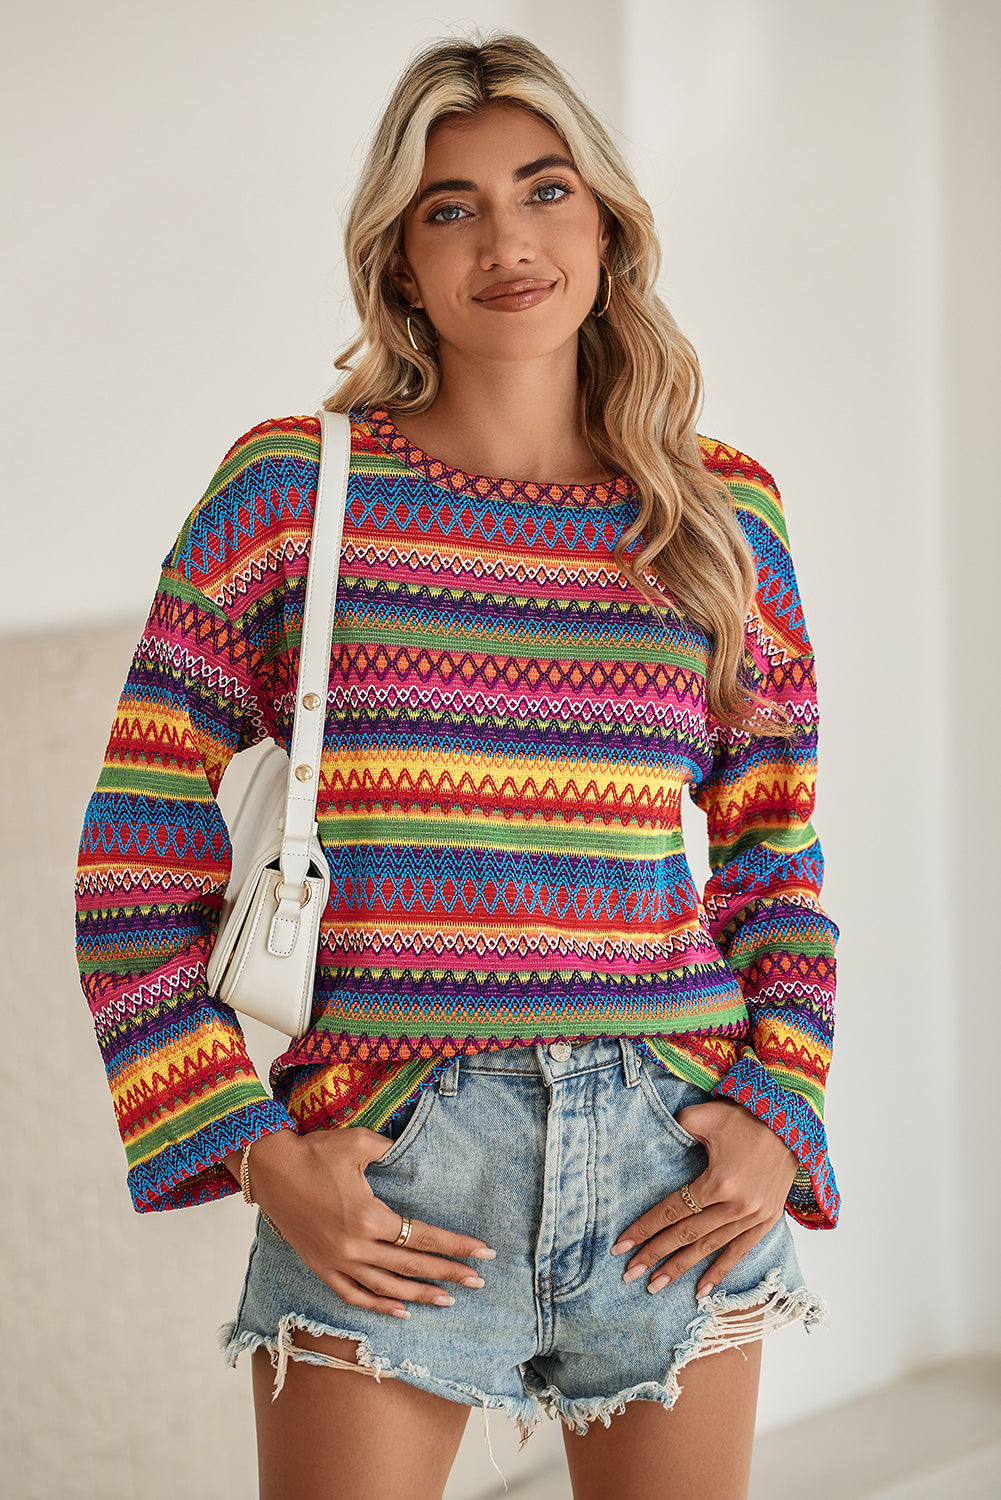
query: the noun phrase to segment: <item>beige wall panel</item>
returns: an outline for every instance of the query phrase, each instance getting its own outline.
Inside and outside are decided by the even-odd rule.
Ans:
[[[0,1199],[4,1215],[0,1320],[0,1493],[7,1500],[112,1500],[245,1500],[257,1491],[248,1359],[232,1371],[223,1365],[214,1331],[235,1314],[253,1230],[253,1215],[237,1196],[193,1209],[136,1216],[127,1193],[125,1160],[91,1020],[75,971],[72,889],[83,812],[98,774],[114,709],[142,622],[128,626],[5,642],[0,673],[0,699],[6,706],[0,775],[5,899],[0,914],[6,962],[2,971],[2,1081],[4,1148],[0,1155]],[[510,1483],[535,1471],[562,1452],[558,1429],[546,1422],[519,1455],[515,1430],[495,1413],[489,1425],[493,1451]],[[481,1415],[474,1411],[450,1485],[449,1500],[473,1500],[501,1483],[487,1457]],[[251,751],[232,762],[219,800],[231,812],[254,759]],[[281,1041],[256,1022],[248,1031],[255,1062],[263,1073]]]
[[[74,972],[72,878],[84,808],[97,777],[110,721],[137,636],[136,627],[7,642],[3,657],[3,702],[7,705],[2,767],[5,888],[25,895],[1,913],[8,961],[3,974],[3,1058],[7,1148],[0,1156],[0,1195],[9,1213],[3,1266],[17,1311],[3,1343],[21,1354],[0,1363],[3,1461],[14,1466],[7,1493],[38,1500],[177,1493],[178,1481],[192,1496],[212,1494],[204,1465],[220,1441],[231,1465],[232,1495],[253,1493],[252,1435],[246,1371],[221,1381],[212,1333],[235,1300],[250,1224],[234,1202],[212,1205],[201,1220],[190,1213],[135,1216],[125,1187],[124,1157],[89,1015]]]

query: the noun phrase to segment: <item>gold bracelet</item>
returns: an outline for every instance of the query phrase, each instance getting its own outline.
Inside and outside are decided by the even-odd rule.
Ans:
[[[249,1170],[249,1153],[254,1140],[246,1143],[242,1150],[239,1177],[243,1199],[249,1206],[256,1207],[265,1221],[279,1238],[284,1241],[285,1237],[274,1222],[262,1207],[256,1203],[250,1191]]]

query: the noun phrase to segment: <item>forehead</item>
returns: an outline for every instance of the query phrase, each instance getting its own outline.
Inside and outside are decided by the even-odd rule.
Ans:
[[[549,124],[531,111],[516,105],[497,103],[488,105],[471,115],[457,114],[446,116],[433,127],[427,139],[421,187],[432,177],[471,175],[470,164],[474,159],[501,169],[507,163],[510,171],[535,157],[556,153],[572,156],[563,139]]]

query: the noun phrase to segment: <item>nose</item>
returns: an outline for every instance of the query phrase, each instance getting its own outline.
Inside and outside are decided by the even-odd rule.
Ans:
[[[535,248],[526,233],[524,222],[517,213],[495,210],[484,215],[482,222],[482,240],[480,248],[480,265],[483,270],[488,270],[495,266],[508,267],[532,263],[536,257]]]

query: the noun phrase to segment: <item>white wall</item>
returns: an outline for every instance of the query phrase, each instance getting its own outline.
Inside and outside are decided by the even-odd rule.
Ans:
[[[626,134],[664,236],[666,295],[701,354],[708,387],[703,429],[747,449],[774,470],[782,491],[820,673],[822,720],[818,826],[828,860],[827,905],[840,924],[840,1012],[827,1118],[844,1204],[841,1232],[801,1240],[803,1265],[833,1303],[832,1329],[823,1341],[775,1341],[765,1415],[798,1411],[957,1348],[970,1310],[959,1276],[941,1273],[959,1262],[954,1056],[957,1014],[949,983],[952,942],[942,854],[950,835],[943,792],[949,770],[945,715],[932,711],[946,667],[947,579],[942,559],[946,442],[941,407],[942,351],[941,119],[934,5],[910,0],[846,0],[835,8],[785,0],[714,0],[699,7],[635,0],[628,10]]]
[[[7,579],[0,597],[0,630],[12,634],[145,614],[162,557],[233,439],[268,416],[314,410],[333,379],[333,358],[356,326],[342,256],[342,221],[369,131],[407,56],[421,43],[449,32],[525,28],[578,78],[597,108],[615,113],[618,81],[615,8],[591,3],[564,8],[482,0],[424,10],[394,0],[373,9],[318,0],[212,0],[98,0],[85,6],[42,0],[5,18],[4,43],[18,61],[0,98],[0,118],[8,150],[0,181],[8,220],[17,226],[4,273],[13,292],[0,381],[0,404],[11,435],[4,474],[12,508],[52,521],[46,588],[27,569]]]
[[[4,43],[17,60],[0,99],[5,141],[17,143],[4,162],[3,202],[18,232],[8,251],[8,284],[14,291],[0,399],[12,436],[5,477],[13,504],[53,522],[46,588],[26,571],[7,580],[0,602],[0,629],[22,632],[145,614],[163,555],[230,443],[251,425],[273,415],[314,410],[333,377],[332,360],[355,323],[343,265],[341,220],[367,135],[406,57],[419,43],[454,29],[517,25],[517,6],[493,0],[438,6],[431,12],[394,0],[373,8],[318,0],[98,0],[80,7],[65,0],[43,0],[13,9],[4,22]]]
[[[998,725],[985,651],[996,609],[997,516],[988,448],[998,397],[997,204],[983,188],[996,177],[998,6],[969,0],[736,0],[480,5],[416,14],[396,0],[373,12],[312,1],[175,0],[169,7],[101,0],[83,8],[50,0],[7,17],[4,38],[17,59],[4,92],[4,204],[15,213],[0,406],[9,429],[4,502],[11,546],[43,536],[46,565],[8,566],[0,599],[0,632],[47,636],[7,649],[14,758],[73,781],[72,808],[51,843],[52,799],[36,770],[35,802],[10,796],[7,850],[19,878],[32,858],[47,886],[63,889],[131,631],[141,624],[162,556],[230,441],[264,416],[314,409],[353,322],[343,277],[340,222],[365,137],[400,66],[417,42],[468,23],[523,29],[565,65],[618,132],[656,211],[665,249],[664,293],[702,356],[709,391],[703,429],[747,449],[777,473],[820,665],[823,724],[818,822],[829,862],[828,906],[842,927],[840,1018],[828,1120],[845,1209],[838,1234],[797,1236],[806,1276],[833,1304],[832,1330],[809,1340],[795,1331],[769,1343],[760,1411],[766,1425],[823,1405],[965,1346],[1001,1346],[993,1257],[1001,1225],[991,1192],[994,967],[987,941],[997,907],[997,804],[991,778]],[[0,1405],[18,1424],[22,1497],[125,1492],[173,1456],[195,1500],[199,1458],[237,1424],[233,1378],[215,1370],[209,1319],[227,1297],[245,1230],[240,1204],[136,1221],[122,1201],[124,1170],[86,1013],[71,973],[68,928],[33,962],[18,927],[5,983],[8,1132],[19,1147],[0,1161],[4,1202],[16,1205],[5,1258],[16,1270],[14,1304],[37,1337],[8,1331]],[[67,1101],[56,1173],[22,1102],[32,1088]],[[78,632],[106,621],[133,623],[108,639],[100,675],[74,648]],[[39,1047],[38,1006],[54,994],[67,1018],[60,1052]],[[143,1449],[125,1448],[114,1413],[133,1399],[144,1411]],[[53,1435],[66,1412],[75,1437],[61,1468]],[[72,682],[100,682],[101,704],[73,701]]]
[[[953,726],[948,772],[941,796],[953,837],[939,877],[945,883],[956,936],[948,987],[958,1009],[961,1073],[956,1152],[952,1166],[963,1192],[963,1259],[950,1271],[968,1288],[967,1337],[975,1348],[1001,1348],[1001,1301],[996,1294],[997,1248],[1001,1241],[1001,1196],[997,1158],[997,1019],[999,988],[996,947],[1001,896],[1001,808],[996,789],[997,746],[1001,735],[997,661],[1001,516],[992,469],[1001,393],[1001,292],[997,250],[1001,242],[1001,195],[997,190],[1001,145],[1001,6],[991,0],[956,0],[940,8],[940,45],[943,64],[943,239],[944,417],[949,462],[943,498],[942,554],[949,566],[950,678],[944,706]]]

